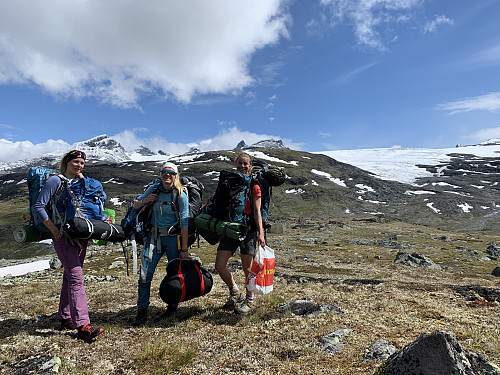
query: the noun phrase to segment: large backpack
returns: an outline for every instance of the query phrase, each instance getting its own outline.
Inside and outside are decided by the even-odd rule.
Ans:
[[[143,245],[147,236],[152,228],[152,215],[154,203],[147,204],[138,210],[135,210],[132,203],[128,210],[124,219],[120,222],[128,239],[134,234],[136,242]],[[202,195],[204,188],[203,184],[195,178],[190,176],[183,176],[180,181],[184,188],[188,197],[189,206],[188,225],[188,231],[189,235],[188,242],[189,247],[195,242],[196,236],[196,228],[194,224],[194,218],[200,213],[202,202]],[[179,220],[178,199],[178,193],[177,189],[173,189],[172,194],[172,209],[176,215]],[[157,194],[160,192],[161,178],[156,178],[148,184],[144,191],[151,186],[156,186],[151,192]],[[180,234],[179,222],[170,230],[171,234]]]
[[[253,166],[252,173],[253,178],[258,182],[261,190],[261,214],[264,227],[265,229],[269,215],[270,202],[272,195],[272,186],[278,186],[284,183],[286,176],[284,171],[280,168],[259,160],[254,160],[252,163]]]
[[[58,173],[53,169],[42,167],[31,167],[27,174],[28,193],[29,199],[29,210],[30,218],[29,225],[35,227],[38,231],[45,232],[49,232],[48,228],[43,224],[33,210],[34,205],[37,200],[39,195],[46,180],[53,175]],[[52,200],[47,206],[48,212],[50,218],[52,215],[52,206],[51,208]]]
[[[38,230],[42,232],[49,232],[48,228],[42,223],[34,212],[33,207],[38,198],[44,184],[50,176],[57,175],[61,180],[61,185],[49,202],[46,207],[49,217],[52,221],[56,220],[59,224],[63,225],[67,218],[78,217],[102,220],[104,208],[103,206],[104,198],[104,194],[102,184],[97,180],[87,177],[76,179],[70,181],[63,175],[58,173],[53,169],[42,167],[31,167],[28,172],[27,179],[29,198],[30,224]],[[53,216],[59,216],[55,206],[66,189],[68,193],[69,197],[66,203],[66,211],[61,218]]]
[[[245,207],[246,201],[251,199],[251,194],[252,178],[241,172],[234,170],[221,170],[219,177],[218,185],[216,189],[213,201],[213,216],[220,220],[248,225],[249,221],[249,215],[245,213]]]

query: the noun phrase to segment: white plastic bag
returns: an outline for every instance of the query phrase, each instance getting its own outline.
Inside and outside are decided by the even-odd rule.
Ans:
[[[272,249],[266,245],[263,249],[260,245],[255,255],[250,272],[246,281],[247,289],[255,294],[267,294],[273,290],[273,278],[275,270],[275,258],[273,249]]]

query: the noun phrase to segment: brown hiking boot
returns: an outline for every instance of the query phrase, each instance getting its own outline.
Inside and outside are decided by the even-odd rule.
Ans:
[[[71,330],[73,329],[72,320],[71,318],[67,319],[59,319],[60,325],[56,330],[61,331],[67,330]]]
[[[230,295],[225,303],[222,308],[225,310],[232,310],[235,308],[236,304],[241,302],[245,299],[244,298],[243,294],[238,290],[240,289],[234,289],[230,291]]]
[[[247,299],[246,299],[240,303],[238,303],[234,310],[236,312],[234,313],[242,314],[246,314],[248,313],[252,310],[253,306],[253,301],[251,301]]]

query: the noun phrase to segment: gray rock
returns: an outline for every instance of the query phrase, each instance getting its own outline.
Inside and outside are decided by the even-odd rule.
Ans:
[[[269,232],[267,233],[280,234],[284,234],[286,231],[285,225],[282,223],[273,223],[267,231]]]
[[[125,262],[123,261],[118,260],[113,262],[109,265],[108,269],[120,268],[124,266]]]
[[[338,352],[344,348],[345,344],[342,343],[341,340],[342,337],[353,332],[353,329],[341,329],[320,338],[320,342],[323,344],[322,351],[326,352],[330,354],[334,354]]]
[[[412,343],[390,356],[385,364],[385,375],[425,375],[448,374],[479,375],[500,375],[500,369],[494,364],[478,354],[464,351],[453,333],[438,330],[432,334],[427,333],[423,334]]]
[[[314,308],[314,301],[311,299],[305,299],[301,300],[298,300],[292,301],[284,305],[279,306],[278,308],[278,312],[283,313],[290,311],[291,312],[296,315],[303,315],[313,310]]]
[[[494,276],[499,277],[500,277],[500,265],[499,267],[495,267],[492,272],[491,274]]]
[[[500,257],[500,248],[493,242],[491,242],[488,246],[486,252],[487,253],[491,256],[496,257]]]
[[[13,364],[10,366],[14,369],[8,373],[12,375],[36,374],[41,375],[54,374],[59,372],[59,366],[61,365],[61,361],[59,357],[47,355],[37,355],[39,356],[34,356]]]
[[[313,299],[304,299],[302,300],[298,300],[292,301],[284,305],[278,306],[278,312],[283,313],[290,312],[296,315],[308,318],[322,314],[332,313],[330,312],[343,313],[338,307],[330,304],[325,304],[319,305],[314,303]]]
[[[50,269],[58,269],[63,267],[61,262],[58,257],[54,257],[49,260],[49,265]]]
[[[429,269],[441,270],[441,267],[425,256],[419,253],[414,252],[410,254],[403,252],[399,252],[395,258],[394,263],[398,263],[414,267],[431,268]]]
[[[364,360],[365,362],[374,360],[379,361],[386,360],[391,355],[395,353],[397,349],[391,342],[381,339],[379,339],[372,345],[365,356]]]

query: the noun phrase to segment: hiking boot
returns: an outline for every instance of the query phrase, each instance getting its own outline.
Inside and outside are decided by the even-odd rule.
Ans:
[[[147,315],[148,308],[138,308],[136,317],[133,323],[134,328],[135,327],[138,327],[143,325],[146,323]]]
[[[70,318],[66,319],[59,319],[60,324],[59,328],[56,328],[56,330],[60,331],[69,330],[73,330],[72,319]]]
[[[246,314],[250,312],[252,310],[253,306],[253,302],[247,299],[244,300],[244,301],[238,304],[237,305],[234,310],[236,312],[234,313],[242,314]]]
[[[99,335],[104,332],[104,329],[99,327],[95,327],[91,326],[88,322],[82,326],[78,328],[78,339],[81,339],[86,342],[90,343],[93,339]]]
[[[225,310],[233,310],[236,306],[237,304],[243,302],[244,298],[243,294],[238,290],[240,289],[234,289],[230,291],[230,295],[225,303],[222,308]]]
[[[168,305],[168,306],[165,312],[164,312],[155,319],[155,322],[158,322],[172,316],[177,313],[178,309],[178,307],[176,306]]]

